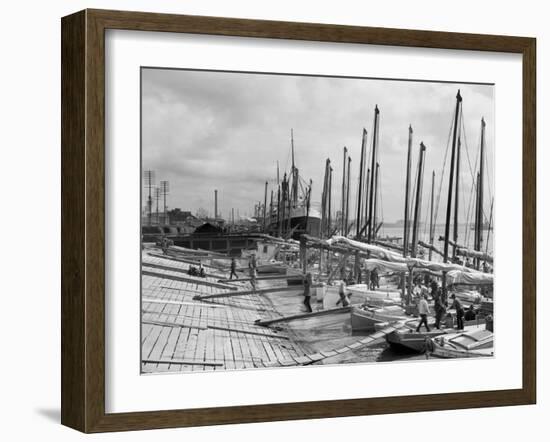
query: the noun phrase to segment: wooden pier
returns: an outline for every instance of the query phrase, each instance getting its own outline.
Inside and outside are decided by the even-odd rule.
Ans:
[[[304,312],[301,286],[288,287],[286,278],[268,278],[257,282],[259,290],[252,290],[249,281],[226,281],[227,272],[209,267],[209,274],[204,278],[188,275],[189,263],[166,256],[156,249],[145,249],[142,255],[142,373],[182,371],[210,371],[320,364],[347,361],[362,361],[357,350],[381,342],[386,334],[394,330],[395,326],[368,336],[352,336],[348,316],[341,308],[334,312],[316,309],[311,315]]]

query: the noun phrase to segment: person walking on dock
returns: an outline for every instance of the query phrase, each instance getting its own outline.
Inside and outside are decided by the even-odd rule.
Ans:
[[[303,297],[304,295],[304,300],[303,302],[307,310],[307,311],[311,313],[313,311],[310,303],[311,297],[312,276],[310,272],[309,272],[305,275],[304,282],[304,290]]]
[[[252,288],[252,290],[256,291],[256,284],[257,272],[255,267],[250,267],[250,281]]]
[[[234,257],[232,259],[231,257],[230,272],[230,281],[234,275],[237,280],[238,278],[238,277],[236,273],[236,261]]]
[[[427,296],[425,295],[423,296],[422,296],[419,302],[418,307],[419,314],[421,318],[419,323],[416,329],[417,332],[419,332],[422,325],[424,324],[426,328],[427,332],[430,332],[430,329],[428,325],[427,319],[429,312],[429,306],[427,300]]]
[[[435,327],[436,329],[440,329],[441,321],[446,309],[442,301],[442,293],[440,288],[438,288],[435,293],[434,298],[435,321]]]
[[[164,255],[168,254],[169,242],[168,238],[165,236],[164,235],[161,241],[161,247]]]
[[[374,268],[371,272],[370,274],[371,290],[374,290],[379,288],[379,277],[376,268]]]
[[[249,261],[249,268],[253,268],[256,269],[257,267],[257,265],[256,254],[254,253],[253,252]]]
[[[342,281],[339,287],[339,295],[340,299],[337,301],[336,305],[342,304],[342,307],[347,307],[351,304],[350,303],[348,296],[346,292],[346,285],[344,281]]]
[[[454,308],[456,312],[457,326],[457,330],[463,330],[464,328],[464,310],[462,305],[460,301],[456,296],[457,295],[453,294],[452,293],[451,298],[453,300],[452,304],[452,308]]]

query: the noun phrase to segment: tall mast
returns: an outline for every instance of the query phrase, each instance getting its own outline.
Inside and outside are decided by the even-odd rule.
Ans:
[[[282,237],[281,218],[281,186],[279,183],[277,191],[277,233],[278,237]]]
[[[484,155],[485,133],[485,122],[483,117],[481,120],[481,132],[480,155],[479,184],[478,189],[478,197],[477,201],[478,207],[477,211],[478,213],[478,227],[476,232],[477,236],[477,250],[481,251],[483,238],[482,239],[483,221],[483,204],[484,170]],[[478,258],[477,263],[477,268],[479,269],[480,260]]]
[[[454,216],[453,241],[454,241],[453,248],[453,259],[457,258],[456,257],[458,240],[458,230],[459,198],[460,170],[460,160],[461,144],[460,133],[459,133],[457,142],[456,175],[455,199]]]
[[[332,220],[331,216],[332,212],[332,177],[333,169],[334,168],[330,167],[329,177],[328,194],[328,236],[330,237],[332,233]]]
[[[292,190],[290,186],[290,181],[291,177],[288,177],[287,193],[288,209],[288,213],[286,231],[287,233],[291,231],[292,225],[292,198],[291,194]]]
[[[326,167],[326,186],[324,202],[324,226],[323,236],[330,231],[331,213],[330,215],[331,207],[331,172],[332,170],[330,158],[327,158]]]
[[[279,226],[280,236],[282,236],[285,222],[286,214],[287,201],[288,189],[288,185],[286,172],[284,173],[282,184],[282,213],[281,222]]]
[[[291,129],[291,139],[292,161],[292,171],[291,173],[292,177],[292,181],[291,200],[294,207],[297,203],[298,193],[298,178],[297,169],[295,165],[294,139],[293,136],[293,129]]]
[[[370,180],[371,170],[369,167],[366,174],[365,205],[364,222],[362,227],[362,231],[364,232],[368,232],[368,222],[369,222],[368,218],[369,214],[368,209],[369,205],[368,205],[370,190]]]
[[[267,224],[267,220],[266,215],[267,215],[266,211],[267,205],[267,199],[268,185],[268,181],[265,182],[264,196],[263,215],[263,230],[264,234],[266,232]]]
[[[477,172],[476,177],[475,189],[476,189],[475,211],[474,234],[474,250],[480,250],[480,244],[478,243],[479,237],[478,233],[479,223],[479,195],[480,179],[479,172]],[[477,266],[477,258],[475,258],[474,261]]]
[[[409,125],[408,146],[406,173],[405,194],[404,217],[403,245],[403,256],[406,257],[408,253],[409,239],[409,223],[410,225],[409,214],[410,211],[409,206],[410,179],[411,158],[412,150],[413,130],[411,125]]]
[[[453,183],[455,164],[455,159],[457,139],[459,114],[462,98],[460,94],[460,90],[459,89],[456,98],[456,103],[453,134],[452,149],[450,171],[449,178],[448,195],[445,228],[444,254],[443,258],[445,263],[448,262],[449,236],[450,232],[450,224],[452,203],[453,191]],[[442,281],[446,281],[444,277]]]
[[[273,213],[274,197],[274,192],[272,188],[271,190],[270,201],[269,220],[268,225],[271,226],[273,222]],[[272,227],[271,228],[270,230],[272,230]]]
[[[415,203],[413,224],[411,256],[414,258],[416,255],[418,236],[418,222],[420,218],[422,191],[423,181],[424,159],[426,149],[425,145],[421,141],[420,145],[419,158],[418,173],[416,187],[416,196]]]
[[[347,147],[344,147],[343,154],[343,168],[342,189],[341,212],[341,229],[342,235],[345,235],[345,213],[346,207],[345,208],[346,185],[346,173],[347,151]]]
[[[310,205],[310,201],[312,186],[312,181],[310,178],[308,189],[307,187],[306,202],[306,216],[304,230],[305,233],[308,234],[308,225],[309,219]]]
[[[434,221],[433,217],[434,215],[433,210],[434,212],[434,191],[435,175],[435,171],[432,171],[431,191],[430,212],[430,217],[429,238],[429,242],[431,246],[433,246],[434,238],[434,224],[433,226]],[[433,251],[431,247],[429,250],[429,258],[428,258],[431,262],[432,257],[432,253]]]
[[[327,197],[329,173],[330,163],[330,159],[327,158],[325,166],[324,179],[323,184],[321,204],[321,219],[320,238],[323,238],[326,230],[327,216]]]
[[[281,220],[281,188],[279,172],[279,162],[277,159],[277,233],[278,237],[282,237]]]
[[[488,255],[488,249],[490,233],[492,229],[493,213],[494,197],[491,202],[490,210],[489,223],[488,221],[487,236],[485,250],[485,254]]]
[[[364,173],[365,157],[365,149],[367,136],[367,132],[363,127],[362,143],[361,148],[360,167],[359,180],[357,202],[357,208],[356,231],[356,236],[358,240],[361,234],[362,220],[362,194],[364,182],[364,178],[363,173]]]
[[[349,220],[349,203],[350,191],[351,161],[352,161],[350,156],[348,156],[347,178],[346,195],[346,202],[345,221],[345,225],[344,236],[347,236],[348,232]]]
[[[372,159],[371,166],[370,193],[369,198],[369,210],[368,229],[368,233],[367,240],[369,244],[372,240],[373,236],[373,227],[372,223],[373,219],[373,210],[374,184],[375,168],[377,153],[378,123],[379,119],[379,110],[376,104],[375,109],[374,125],[373,140]]]
[[[377,230],[377,204],[378,200],[379,178],[379,164],[377,161],[376,165],[375,174],[374,196],[373,222],[373,229],[372,240],[374,240],[376,236]]]

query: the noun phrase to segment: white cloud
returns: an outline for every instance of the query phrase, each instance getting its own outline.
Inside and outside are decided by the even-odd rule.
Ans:
[[[486,140],[489,176],[493,177],[493,125],[494,119],[493,86],[481,85],[255,74],[153,69],[143,69],[142,92],[143,168],[156,170],[157,180],[170,180],[169,206],[195,211],[201,206],[213,211],[213,190],[218,188],[222,216],[227,216],[232,207],[239,209],[241,214],[252,211],[254,204],[263,199],[264,184],[267,179],[272,185],[276,177],[276,161],[281,163],[281,174],[290,167],[290,128],[294,129],[297,164],[304,178],[314,180],[313,199],[320,200],[325,161],[330,156],[334,169],[334,183],[341,182],[343,146],[347,146],[353,159],[352,182],[357,182],[362,128],[366,128],[371,136],[375,103],[380,107],[380,136],[379,157],[385,221],[402,219],[408,127],[411,123],[414,130],[414,152],[415,164],[420,140],[427,144],[423,206],[428,207],[431,170],[436,172],[436,188],[439,183],[457,89],[461,89],[466,137],[472,168],[477,154],[481,116],[485,117],[487,124]],[[464,200],[468,200],[472,179],[464,151],[461,176],[464,184]],[[440,218],[445,206],[446,185],[442,184]],[[339,207],[339,185],[334,187],[333,207]]]

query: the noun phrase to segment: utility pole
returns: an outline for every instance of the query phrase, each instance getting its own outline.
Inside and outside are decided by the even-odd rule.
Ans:
[[[168,220],[167,211],[167,205],[166,200],[167,196],[169,193],[169,182],[167,181],[160,181],[160,184],[161,194],[163,197],[163,201],[164,205],[163,209],[164,213],[164,223],[165,225],[169,224]]]
[[[160,225],[159,214],[159,201],[161,197],[160,190],[160,188],[156,186],[154,188],[154,192],[156,204],[156,221],[157,225]]]
[[[151,226],[152,222],[152,187],[154,186],[155,176],[155,172],[152,170],[145,170],[144,173],[144,177],[145,185],[148,189],[147,207],[148,225]]]

